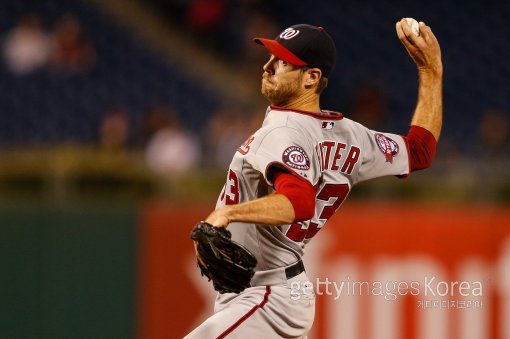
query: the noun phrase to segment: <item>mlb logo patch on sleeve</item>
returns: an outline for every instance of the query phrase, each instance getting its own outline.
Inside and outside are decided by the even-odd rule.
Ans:
[[[379,148],[386,158],[386,162],[392,163],[393,158],[397,155],[399,151],[399,147],[397,143],[392,139],[382,134],[378,133],[376,134],[375,135],[375,139]]]
[[[282,156],[282,161],[288,166],[294,169],[302,170],[306,170],[310,169],[310,162],[309,158],[304,149],[298,146],[290,146],[285,149]]]

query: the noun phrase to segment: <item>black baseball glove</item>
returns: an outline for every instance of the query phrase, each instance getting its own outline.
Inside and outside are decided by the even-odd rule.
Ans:
[[[197,224],[191,233],[191,239],[195,241],[195,247],[197,258],[197,263],[201,273],[213,281],[214,289],[220,293],[239,293],[249,286],[257,261],[255,257],[251,252],[241,245],[231,240],[231,232],[223,227],[215,227],[208,223],[202,221]]]

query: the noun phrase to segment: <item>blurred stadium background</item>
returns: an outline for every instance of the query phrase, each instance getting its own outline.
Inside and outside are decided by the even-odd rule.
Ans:
[[[338,61],[322,104],[378,130],[405,134],[416,100],[416,70],[394,33],[394,24],[400,17],[414,17],[430,25],[441,43],[445,68],[444,89],[444,128],[434,166],[405,180],[385,178],[357,186],[341,211],[311,243],[306,256],[310,277],[335,281],[410,282],[436,277],[436,281],[482,283],[483,295],[463,295],[453,287],[445,294],[427,295],[422,283],[419,295],[387,300],[380,296],[318,296],[316,320],[310,338],[477,338],[510,339],[510,92],[509,3],[497,1],[387,2],[374,1],[204,0],[22,0],[0,2],[0,261],[3,273],[0,282],[0,338],[180,338],[212,312],[212,289],[194,266],[191,244],[187,241],[190,228],[212,210],[233,152],[261,123],[266,104],[259,92],[261,68],[267,54],[250,41],[255,36],[272,37],[288,25],[304,22],[324,26],[338,43]]]

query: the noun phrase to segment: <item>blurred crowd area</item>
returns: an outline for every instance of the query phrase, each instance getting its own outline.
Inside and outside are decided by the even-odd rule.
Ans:
[[[263,65],[267,57],[264,50],[252,42],[253,36],[274,37],[288,25],[304,22],[324,26],[337,42],[338,61],[323,99],[322,108],[337,110],[375,130],[406,134],[416,99],[417,84],[415,67],[396,37],[393,24],[401,17],[412,16],[424,21],[432,27],[442,45],[445,70],[444,103],[445,122],[435,164],[427,175],[461,185],[489,185],[504,187],[496,196],[508,200],[510,180],[510,97],[508,93],[510,49],[506,44],[510,30],[505,21],[510,5],[497,2],[491,3],[446,1],[436,5],[363,1],[354,3],[330,1],[319,2],[278,0],[149,0],[145,1],[24,0],[0,4],[0,36],[2,60],[0,67],[0,147],[13,161],[27,149],[56,149],[68,144],[79,154],[81,147],[114,158],[125,153],[136,152],[135,160],[156,176],[175,178],[197,171],[225,171],[233,153],[261,125],[267,105],[262,98],[254,99],[236,92],[238,85],[228,81],[230,72],[238,73],[257,93]],[[164,34],[155,34],[151,44],[138,33],[157,21],[178,39],[172,41],[172,50],[181,50],[179,42],[193,44],[185,58],[153,47],[170,43]],[[207,62],[226,65],[223,82],[221,72],[193,74],[194,56],[207,55]],[[121,5],[129,2],[148,15],[142,20],[129,20]],[[208,76],[224,87],[232,94],[223,95],[208,84]],[[117,3],[116,14],[106,4]],[[11,169],[0,171],[8,176]]]

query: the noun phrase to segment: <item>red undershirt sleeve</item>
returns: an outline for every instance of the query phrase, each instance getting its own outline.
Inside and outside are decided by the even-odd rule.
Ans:
[[[274,171],[272,172],[274,186],[277,193],[284,195],[288,198],[292,205],[294,210],[295,216],[294,222],[308,220],[314,216],[315,212],[315,199],[316,191],[310,182],[295,175],[282,171]]]
[[[430,167],[432,163],[436,150],[437,142],[431,132],[426,129],[419,126],[411,126],[408,135],[404,137],[405,141],[408,146],[409,161],[410,171],[414,171],[424,169]]]

